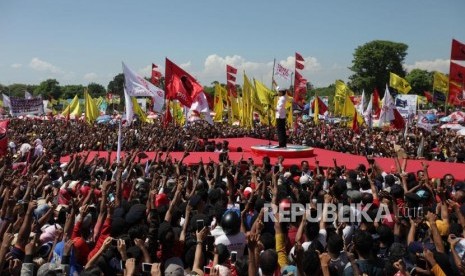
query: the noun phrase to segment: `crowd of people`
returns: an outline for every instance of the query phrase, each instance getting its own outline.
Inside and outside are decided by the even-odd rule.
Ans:
[[[378,129],[361,128],[359,133],[355,133],[352,129],[343,126],[331,124],[320,124],[315,126],[313,121],[304,122],[300,121],[292,131],[288,131],[288,143],[304,145],[357,155],[380,157],[391,157],[403,155],[411,159],[420,159],[461,163],[465,161],[465,136],[457,135],[456,131],[447,129],[435,128],[431,131],[427,131],[418,127],[414,124],[406,130]],[[122,146],[123,150],[137,149],[143,151],[154,151],[158,148],[176,151],[214,151],[219,145],[214,143],[211,139],[220,138],[228,138],[251,137],[265,139],[278,140],[274,128],[258,124],[253,129],[249,129],[217,123],[210,125],[204,121],[193,122],[191,127],[171,126],[164,128],[157,121],[155,125],[143,124],[136,124],[129,128],[124,128]],[[34,137],[40,138],[46,147],[52,150],[58,155],[67,155],[85,150],[104,151],[117,149],[118,124],[106,124],[90,125],[83,123],[70,123],[63,120],[49,121],[27,120],[12,120],[9,127],[9,135],[12,147],[18,147],[23,143],[32,141]],[[68,139],[71,137],[79,137],[79,139]]]
[[[427,164],[419,171],[405,171],[410,158],[434,159],[451,162],[462,162],[464,140],[444,130],[436,130],[430,133],[414,128],[409,129],[408,134],[386,130],[363,130],[358,134],[349,129],[323,124],[301,123],[297,131],[289,134],[289,142],[363,155],[392,157],[397,169],[385,173],[370,156],[367,166],[361,164],[354,170],[338,165],[336,159],[332,167],[310,167],[307,161],[284,168],[282,157],[275,165],[266,156],[259,167],[251,159],[234,162],[228,158],[228,144],[215,144],[212,138],[245,137],[266,138],[275,132],[264,126],[250,130],[220,124],[212,125],[200,122],[184,127],[138,124],[123,129],[122,149],[127,153],[118,164],[108,153],[117,149],[118,125],[93,125],[64,121],[23,121],[12,119],[8,129],[9,153],[0,158],[0,236],[2,240],[0,251],[0,275],[426,275],[465,275],[465,184],[449,173],[434,181],[429,177]],[[196,165],[188,166],[182,162],[193,151],[217,151],[220,161],[200,160]],[[144,163],[137,162],[146,150],[155,152],[154,158]],[[169,154],[174,151],[185,152],[182,160],[174,160]],[[337,216],[330,218],[331,206],[337,206]],[[278,211],[290,211],[292,219],[288,220]],[[90,152],[99,150],[99,155],[89,159]],[[65,154],[71,156],[66,163],[60,161]],[[425,154],[420,157],[418,149],[421,143]],[[395,145],[402,145],[401,155]],[[384,217],[377,216],[384,209]]]

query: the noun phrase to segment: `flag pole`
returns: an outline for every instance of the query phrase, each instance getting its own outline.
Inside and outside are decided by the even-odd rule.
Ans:
[[[271,119],[270,110],[272,110],[272,109],[269,103],[267,112],[268,120],[268,138],[269,142],[268,145],[270,149],[271,147]],[[274,78],[274,74],[276,59],[274,58],[272,71],[271,88],[273,89]],[[277,90],[276,88],[275,90]]]
[[[274,79],[274,72],[275,68],[276,58],[274,58],[272,72],[271,84],[271,88],[273,91]]]
[[[121,141],[122,135],[121,128],[122,122],[121,124],[121,120],[120,118],[119,123],[118,135],[117,148],[117,164],[120,164],[121,154]]]

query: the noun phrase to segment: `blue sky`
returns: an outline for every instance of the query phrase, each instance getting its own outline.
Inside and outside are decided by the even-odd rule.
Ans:
[[[229,64],[270,85],[273,59],[293,70],[294,52],[299,52],[305,57],[307,66],[302,75],[318,87],[328,85],[338,78],[347,81],[355,48],[375,39],[388,40],[406,43],[409,47],[405,63],[407,69],[418,68],[448,73],[451,42],[452,37],[465,43],[465,0],[395,0],[385,1],[363,0],[300,1],[250,0],[223,1],[215,0],[184,1],[178,0],[161,1],[81,0],[77,1],[61,0],[0,1],[0,84],[24,83],[37,84],[48,78],[55,78],[62,84],[87,84],[94,81],[106,86],[115,75],[122,72],[121,61],[142,75],[149,76],[152,61],[163,68],[165,56],[179,64],[206,85],[215,80],[225,82],[225,64]],[[277,79],[281,86],[289,85],[289,81]],[[238,82],[242,84],[242,74],[238,74]]]

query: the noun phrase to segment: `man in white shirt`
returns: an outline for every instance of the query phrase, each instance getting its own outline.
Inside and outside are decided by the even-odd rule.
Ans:
[[[285,148],[287,143],[286,130],[286,90],[279,90],[278,93],[278,100],[276,108],[276,118],[277,134],[279,143],[278,148]]]

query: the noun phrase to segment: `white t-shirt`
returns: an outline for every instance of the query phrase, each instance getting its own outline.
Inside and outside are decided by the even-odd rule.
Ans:
[[[287,118],[286,117],[286,111],[285,107],[286,103],[286,96],[280,96],[278,99],[276,111],[276,118],[283,119]]]
[[[234,235],[222,235],[215,239],[215,245],[222,244],[228,247],[229,252],[236,251],[237,253],[237,259],[241,258],[243,255],[246,245],[246,235],[242,232],[240,232]]]
[[[21,156],[23,156],[23,157],[30,151],[32,147],[31,145],[27,143],[23,143],[20,148],[19,151],[21,152]]]
[[[217,225],[214,229],[210,231],[210,233],[213,237],[214,235],[215,240],[219,237],[223,235],[225,235],[225,234],[221,226]]]
[[[326,229],[320,229],[318,235],[316,239],[321,243],[324,248],[326,248],[326,245],[327,233]],[[309,241],[302,243],[302,248],[303,246],[304,251],[307,251],[312,242],[313,241]],[[292,255],[293,255],[295,250],[295,246],[293,246],[290,251],[288,255],[288,259],[292,261],[290,262],[293,262],[293,259]]]

